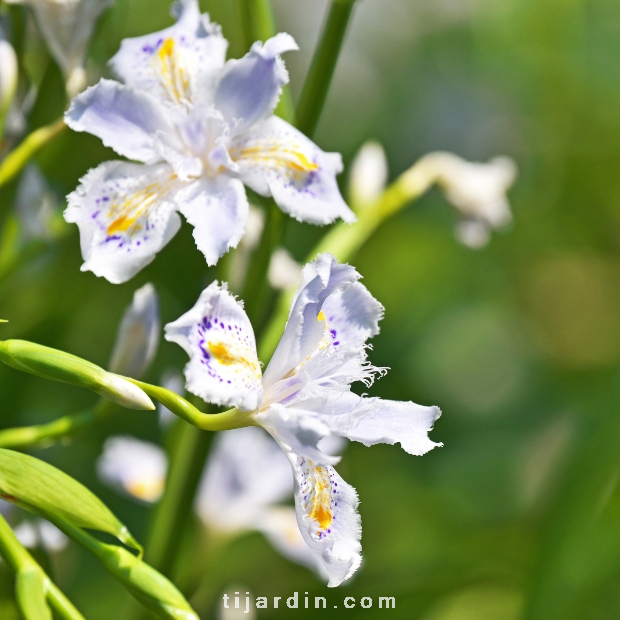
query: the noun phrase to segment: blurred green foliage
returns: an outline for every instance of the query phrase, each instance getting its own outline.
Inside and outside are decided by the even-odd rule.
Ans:
[[[620,26],[617,4],[611,0],[441,0],[360,0],[315,139],[323,149],[341,151],[348,163],[365,138],[378,138],[386,148],[394,177],[426,152],[442,148],[479,161],[504,153],[517,159],[521,174],[511,196],[516,222],[506,234],[495,234],[488,247],[474,252],[457,244],[452,234],[454,215],[434,191],[383,226],[353,261],[369,289],[387,307],[381,334],[375,338],[372,360],[393,370],[370,390],[372,394],[442,406],[443,414],[431,436],[446,446],[418,459],[392,447],[351,445],[338,470],[360,492],[365,564],[351,583],[330,591],[304,569],[287,563],[257,534],[238,539],[222,556],[213,556],[206,546],[185,545],[184,559],[194,572],[208,577],[195,604],[202,617],[212,617],[216,595],[237,583],[257,596],[290,596],[295,591],[328,598],[322,617],[383,617],[430,620],[600,620],[620,617],[620,229]],[[164,251],[130,283],[116,286],[81,271],[77,230],[28,259],[0,282],[0,310],[2,338],[23,338],[65,350],[106,366],[119,320],[135,289],[151,280],[161,295],[163,322],[173,320],[190,307],[213,276],[185,226]],[[150,511],[119,497],[98,482],[93,464],[107,435],[125,433],[163,442],[153,413],[125,410],[66,445],[37,450],[34,454],[69,473],[96,493],[142,542]],[[131,599],[93,557],[73,545],[52,560],[52,576],[89,620],[129,619],[136,611]],[[50,383],[0,366],[2,427],[44,422],[93,405],[92,395],[65,385]],[[118,0],[102,19],[91,47],[90,74],[108,75],[105,64],[123,38],[161,29],[170,23],[167,0]],[[37,161],[59,195],[66,195],[89,168],[115,155],[91,135],[66,132],[41,152]],[[288,55],[293,95],[298,96],[325,3],[282,0],[274,3],[279,28],[291,32],[303,46],[297,60]],[[41,88],[29,120],[31,129],[53,120],[64,106],[61,76],[30,29],[25,58]],[[223,27],[233,58],[244,52],[232,0],[200,2]],[[285,245],[301,260],[322,233],[321,229],[290,222]],[[166,368],[184,366],[183,351],[164,341],[147,379],[156,383]],[[395,610],[342,609],[344,596],[396,596]],[[0,618],[18,618],[11,600],[12,578],[3,565],[0,569]],[[271,608],[258,618],[316,617],[315,610]],[[8,218],[16,183],[0,189],[1,219]]]

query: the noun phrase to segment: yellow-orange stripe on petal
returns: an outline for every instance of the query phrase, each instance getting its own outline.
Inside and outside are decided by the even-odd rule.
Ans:
[[[183,59],[177,51],[175,41],[171,38],[167,38],[163,42],[155,58],[155,69],[160,78],[161,83],[171,100],[177,103],[190,99],[191,95],[187,69],[183,65]]]
[[[309,160],[307,156],[298,148],[276,143],[274,144],[260,144],[230,151],[231,157],[234,161],[243,160],[252,160],[287,168],[294,172],[301,173],[308,173],[317,170],[319,165]]]

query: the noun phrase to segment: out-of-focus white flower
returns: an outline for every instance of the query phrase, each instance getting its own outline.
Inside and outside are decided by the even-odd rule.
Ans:
[[[22,240],[27,241],[36,239],[49,240],[53,235],[51,224],[54,216],[58,214],[59,201],[39,168],[34,164],[28,164],[21,175],[16,193],[14,207],[21,226]]]
[[[288,559],[311,569],[324,578],[325,571],[300,534],[293,507],[275,505],[291,498],[293,493],[293,482],[288,461],[275,441],[258,427],[247,427],[218,434],[204,471],[196,501],[196,511],[207,528],[225,535],[231,535],[253,530],[261,531],[278,552]]]
[[[36,523],[38,524],[39,534],[42,546],[49,552],[55,553],[63,550],[68,545],[69,541],[67,536],[53,524],[45,520],[41,519]]]
[[[515,162],[507,157],[495,157],[487,163],[469,162],[451,153],[443,152],[434,152],[423,157],[408,171],[403,174],[402,179],[403,186],[413,195],[422,193],[434,183],[438,184],[448,201],[456,207],[460,214],[468,223],[458,226],[456,231],[458,239],[471,247],[480,247],[488,241],[491,230],[501,228],[512,222],[512,215],[506,193],[516,179],[517,169]]]
[[[322,254],[303,268],[301,283],[293,299],[285,331],[265,372],[261,373],[252,326],[242,306],[226,289],[215,282],[203,291],[194,308],[165,328],[166,338],[181,345],[191,358],[184,371],[188,390],[213,403],[235,406],[244,411],[252,412],[253,422],[267,430],[282,448],[292,466],[295,483],[294,493],[298,524],[304,539],[329,574],[329,586],[336,586],[353,574],[361,563],[361,525],[356,491],[341,478],[333,467],[339,459],[322,452],[318,446],[322,438],[333,435],[343,436],[368,446],[379,443],[400,444],[409,454],[422,455],[438,445],[427,436],[440,414],[439,408],[359,396],[350,390],[355,380],[370,385],[377,373],[383,374],[386,370],[372,366],[367,358],[367,340],[378,333],[383,308],[359,281],[360,276],[352,266],[339,264],[331,254]]]
[[[245,586],[241,586],[229,587],[220,597],[221,602],[218,606],[217,620],[254,620],[256,617],[256,607],[254,598]]]
[[[384,149],[377,141],[368,141],[362,147],[351,164],[349,179],[349,198],[354,211],[359,211],[371,204],[379,197],[385,188],[388,178],[388,164]]]
[[[295,509],[287,506],[270,507],[263,515],[256,525],[256,529],[262,532],[273,547],[284,557],[291,561],[306,567],[313,571],[324,581],[328,581],[329,575],[324,567],[305,541],[300,531]]]
[[[335,176],[343,169],[340,154],[326,153],[295,128],[272,113],[289,76],[279,55],[298,48],[291,35],[281,33],[263,43],[256,42],[243,58],[225,61],[227,42],[221,35],[220,29],[200,13],[197,0],[183,0],[177,4],[178,22],[164,31],[124,41],[111,62],[113,71],[125,83],[104,79],[75,98],[64,119],[71,128],[96,135],[119,154],[142,164],[119,161],[106,162],[89,172],[69,198],[65,218],[80,228],[84,269],[115,283],[125,282],[146,266],[177,232],[181,223],[179,211],[194,228],[194,241],[212,266],[231,248],[235,248],[243,236],[248,216],[248,204],[244,184],[263,196],[272,196],[281,209],[298,220],[323,225],[340,218],[350,222],[356,219],[340,195]]]
[[[29,5],[32,9],[39,29],[48,47],[51,54],[60,67],[64,75],[68,94],[72,97],[83,89],[86,85],[86,74],[84,68],[84,61],[96,21],[105,8],[111,4],[113,0],[7,0],[8,3]]]
[[[286,290],[296,285],[299,281],[301,277],[302,267],[291,255],[286,249],[282,248],[276,249],[271,258],[268,271],[268,280],[271,286],[277,290]]]
[[[17,87],[18,73],[17,59],[15,53],[14,48],[6,38],[2,29],[0,27],[0,137],[2,134],[5,118],[13,101]]]
[[[472,219],[463,219],[455,225],[455,236],[462,244],[473,249],[477,249],[485,246],[490,241],[490,229],[486,224],[478,220]]]
[[[216,437],[201,480],[196,502],[196,510],[201,519],[210,529],[225,533],[233,533],[254,529],[268,507],[290,498],[294,489],[288,461],[276,443],[261,428],[247,427],[219,433]]]
[[[11,503],[6,501],[7,500],[0,499],[0,515],[4,516],[5,517],[9,515],[13,510],[15,505]]]
[[[253,251],[258,246],[264,228],[265,218],[264,211],[257,207],[250,205],[249,209],[247,225],[246,224],[245,234],[240,243],[240,247],[246,247],[249,251]]]
[[[164,372],[161,381],[161,386],[181,396],[185,394],[183,377],[179,371],[173,369],[169,369]],[[170,425],[178,417],[162,404],[158,403],[159,424],[162,429]]]
[[[53,524],[43,519],[38,519],[34,521],[27,519],[20,522],[14,529],[14,534],[22,545],[27,548],[43,547],[48,553],[57,553],[65,549],[69,541],[68,537]]]
[[[137,439],[130,436],[115,436],[106,440],[102,453],[96,462],[97,472],[101,481],[119,491],[144,503],[152,503],[157,501],[163,493],[168,464],[166,453],[162,448],[155,444]]]
[[[241,240],[236,250],[231,256],[228,280],[233,290],[239,290],[241,287],[246,277],[250,259],[253,252],[259,244],[263,230],[265,221],[265,216],[263,210],[250,204],[245,234]]]
[[[160,326],[159,305],[158,298],[155,288],[151,283],[147,284],[135,291],[132,303],[125,311],[118,330],[109,365],[110,372],[138,379],[143,375],[156,353],[159,342]]]

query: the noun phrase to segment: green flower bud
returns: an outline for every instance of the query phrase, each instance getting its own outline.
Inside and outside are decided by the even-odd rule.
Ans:
[[[138,387],[122,377],[109,372],[85,360],[62,351],[22,340],[0,341],[0,359],[7,364],[19,370],[45,378],[75,385],[89,389],[110,400],[126,408],[142,410],[154,410],[155,407],[149,397]]]

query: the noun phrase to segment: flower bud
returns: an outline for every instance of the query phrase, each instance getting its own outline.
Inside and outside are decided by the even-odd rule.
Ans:
[[[286,290],[293,287],[296,287],[301,279],[302,271],[302,267],[291,255],[285,248],[279,248],[272,255],[268,271],[268,280],[271,286],[277,290]]]
[[[120,405],[131,409],[146,410],[156,409],[149,397],[139,388],[132,383],[85,360],[62,351],[22,340],[0,341],[0,359],[5,363],[17,369],[45,378],[63,382],[87,388]]]
[[[48,240],[54,237],[54,220],[59,218],[58,200],[38,166],[31,163],[26,166],[19,180],[15,198],[14,207],[21,226],[21,237],[24,242],[37,239]]]
[[[61,69],[64,75],[68,94],[71,98],[86,86],[86,76],[83,68],[85,58],[96,21],[105,8],[111,4],[113,0],[73,0],[69,1],[45,0],[6,0],[10,4],[23,4],[31,6],[40,32],[47,45],[50,53]]]
[[[156,353],[159,342],[160,327],[159,306],[157,294],[153,285],[149,283],[134,292],[132,304],[126,309],[119,327],[109,366],[110,371],[122,375],[138,379],[143,375]]]
[[[349,190],[350,200],[354,210],[358,211],[378,199],[385,187],[388,177],[388,165],[384,149],[378,142],[368,141],[361,148],[351,165],[349,181]]]
[[[13,47],[6,39],[2,30],[0,28],[0,135],[5,121],[4,120],[13,100],[16,90],[18,78],[18,74],[17,59]]]

